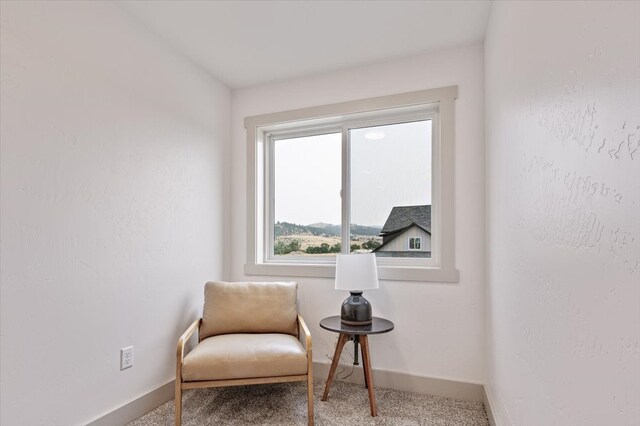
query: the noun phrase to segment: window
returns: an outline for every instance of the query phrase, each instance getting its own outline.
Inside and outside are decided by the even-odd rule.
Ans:
[[[458,275],[453,259],[453,104],[457,89],[449,87],[246,118],[248,149],[248,247],[246,273],[252,275],[305,276],[332,277],[335,269],[335,253],[374,253],[378,256],[379,278],[424,281],[457,281]]]
[[[421,250],[421,237],[412,237],[410,238],[409,239],[408,250]]]

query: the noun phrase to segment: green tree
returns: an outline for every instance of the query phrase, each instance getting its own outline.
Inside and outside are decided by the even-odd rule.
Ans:
[[[300,251],[300,242],[298,239],[294,239],[287,242],[280,240],[276,241],[274,245],[274,255],[285,255],[295,251]]]
[[[363,248],[369,250],[373,250],[380,246],[382,244],[374,240],[369,240],[362,244],[362,246]]]
[[[288,248],[289,252],[292,252],[299,251],[301,247],[300,241],[298,239],[294,239],[289,243]]]
[[[282,240],[278,240],[280,241],[276,241],[274,245],[274,254],[277,255],[282,255],[286,254],[286,250],[287,248],[285,244]]]

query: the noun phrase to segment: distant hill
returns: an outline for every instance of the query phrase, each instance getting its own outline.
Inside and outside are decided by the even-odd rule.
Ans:
[[[325,228],[329,227],[336,226],[329,223],[320,222],[316,222],[318,223],[315,223],[307,225],[307,226],[311,227],[324,229]]]
[[[324,235],[336,235],[334,234],[328,234],[324,229],[308,226],[290,223],[288,222],[277,222],[274,227],[274,233],[275,237],[291,235],[302,234],[306,234],[319,236]]]
[[[352,235],[374,236],[378,236],[380,234],[381,228],[382,227],[361,226],[363,225],[352,224],[350,229]]]
[[[340,226],[326,223],[317,223],[309,225],[302,225],[285,222],[277,222],[274,227],[274,231],[275,237],[300,234],[306,234],[318,236],[340,236]],[[355,225],[351,225],[351,235],[378,236],[382,227],[376,227],[364,226],[353,224]]]

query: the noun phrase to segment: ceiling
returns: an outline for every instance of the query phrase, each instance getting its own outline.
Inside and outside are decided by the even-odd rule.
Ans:
[[[233,89],[369,63],[379,62],[449,47],[482,42],[491,6],[490,0],[445,1],[179,1],[119,1],[120,6],[187,56]]]

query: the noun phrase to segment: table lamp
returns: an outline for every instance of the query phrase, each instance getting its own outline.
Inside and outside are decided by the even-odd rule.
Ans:
[[[378,289],[378,279],[375,254],[371,253],[369,254],[338,254],[336,260],[335,290],[346,290],[350,292],[350,296],[343,302],[341,309],[341,322],[344,324],[357,326],[368,325],[372,323],[372,304],[362,296],[364,290]]]

